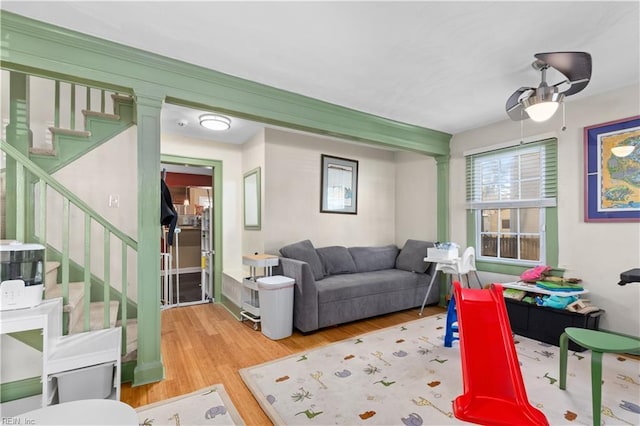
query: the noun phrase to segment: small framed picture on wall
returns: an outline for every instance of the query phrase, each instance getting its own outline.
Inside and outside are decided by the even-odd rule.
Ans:
[[[357,214],[358,190],[358,160],[353,160],[321,154],[321,188],[320,213],[329,213]]]

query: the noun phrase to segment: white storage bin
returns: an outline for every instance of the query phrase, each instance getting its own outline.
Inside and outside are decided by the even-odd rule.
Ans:
[[[427,258],[435,260],[450,260],[455,259],[459,257],[459,253],[458,248],[441,249],[439,248],[427,248]]]
[[[77,400],[90,399],[103,399],[109,397],[113,390],[114,363],[105,363],[87,367],[58,373],[51,375],[57,379],[58,387],[59,403]]]
[[[263,334],[273,340],[285,338],[292,334],[293,314],[293,293],[295,281],[288,277],[278,275],[258,278],[257,283],[259,291],[261,326]]]

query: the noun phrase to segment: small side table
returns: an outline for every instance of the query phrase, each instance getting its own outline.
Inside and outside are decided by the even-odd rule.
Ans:
[[[258,287],[257,283],[257,279],[261,277],[258,273],[258,268],[264,268],[264,276],[272,276],[273,267],[278,265],[279,259],[277,256],[264,254],[256,254],[254,255],[247,255],[243,256],[243,264],[250,267],[250,276],[243,279],[241,292],[242,302],[242,310],[240,314],[243,320],[250,320],[253,324],[253,328],[257,330],[261,321],[260,316],[260,308]]]
[[[621,353],[633,351],[640,349],[640,339],[606,332],[580,328],[568,327],[560,338],[560,370],[559,389],[566,390],[567,363],[568,353],[568,340],[570,339],[580,345],[592,351],[591,360],[592,404],[593,426],[601,426],[601,398],[602,376],[602,360],[603,354],[608,352]]]

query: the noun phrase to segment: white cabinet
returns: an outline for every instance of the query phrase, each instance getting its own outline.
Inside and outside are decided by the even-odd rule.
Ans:
[[[0,333],[15,333],[23,331],[41,329],[43,338],[42,359],[42,395],[41,406],[44,407],[54,402],[57,389],[57,382],[54,378],[56,374],[95,366],[99,364],[109,363],[113,364],[113,388],[109,398],[119,400],[120,396],[121,342],[121,327],[81,333],[66,336],[62,336],[62,298],[44,300],[40,305],[32,308],[0,312]]]
[[[257,284],[257,279],[263,276],[271,276],[273,267],[278,265],[278,257],[272,255],[256,254],[243,256],[243,264],[249,266],[250,270],[250,276],[243,278],[241,295],[242,305],[241,317],[252,322],[254,329],[258,330],[258,325],[260,321],[260,309],[259,296]]]

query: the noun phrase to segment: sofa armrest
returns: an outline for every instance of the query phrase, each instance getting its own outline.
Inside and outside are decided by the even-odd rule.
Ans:
[[[302,332],[309,332],[318,329],[318,292],[310,265],[305,262],[293,259],[280,257],[280,261],[283,275],[291,278],[295,280],[294,295],[294,309],[293,316],[294,326]]]

